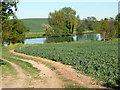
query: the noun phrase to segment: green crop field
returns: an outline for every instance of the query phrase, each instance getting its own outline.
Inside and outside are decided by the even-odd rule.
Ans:
[[[30,32],[44,32],[44,30],[42,30],[41,25],[44,24],[48,24],[48,19],[46,18],[36,18],[34,19],[21,19],[24,23],[26,27],[29,27],[30,28]]]
[[[118,42],[116,41],[103,42],[99,42],[93,41],[93,43],[87,42],[89,43],[73,43],[55,44],[51,44],[39,46],[35,46],[25,47],[21,49],[17,49],[14,51],[30,55],[43,57],[44,58],[50,59],[56,61],[62,62],[63,64],[72,65],[76,70],[83,71],[81,72],[87,74],[96,78],[104,81],[108,86],[109,88],[112,85],[117,85],[116,81],[118,80],[118,73],[117,69],[118,61]]]

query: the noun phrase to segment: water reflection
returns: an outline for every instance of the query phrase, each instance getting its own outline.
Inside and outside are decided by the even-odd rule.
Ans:
[[[70,42],[74,41],[72,36],[67,36],[65,37],[47,37],[45,41],[45,43],[49,43],[53,42],[57,43],[58,42]]]
[[[92,40],[101,40],[101,35],[99,34],[79,34],[81,35],[77,35],[73,36],[74,41],[79,41]]]
[[[47,43],[56,42],[54,43],[61,42],[66,42],[79,41],[93,40],[101,40],[101,35],[99,34],[81,34],[79,35],[70,36],[62,37],[53,37],[41,38],[27,39],[25,39],[24,44],[40,44]]]

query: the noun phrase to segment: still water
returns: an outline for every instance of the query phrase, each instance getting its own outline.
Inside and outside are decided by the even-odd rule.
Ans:
[[[93,40],[101,40],[102,39],[100,34],[83,34],[79,35],[70,36],[62,37],[54,37],[40,38],[26,39],[24,40],[24,44],[41,44],[54,42],[58,43],[56,42],[66,42],[79,41]]]

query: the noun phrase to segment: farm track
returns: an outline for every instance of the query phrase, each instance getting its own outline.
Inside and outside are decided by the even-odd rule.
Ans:
[[[17,88],[26,88],[24,87],[28,86],[27,80],[27,76],[25,75],[23,70],[22,69],[22,68],[15,64],[7,60],[3,59],[1,59],[9,63],[15,68],[18,73],[16,78],[13,80],[10,79],[10,78],[7,80],[2,82],[2,88],[14,88],[12,87]],[[9,80],[10,80],[10,81],[9,82]]]
[[[56,73],[54,72],[46,66],[43,64],[38,63],[32,60],[21,59],[14,57],[12,57],[22,61],[27,62],[33,65],[33,67],[35,67],[40,70],[40,73],[39,74],[42,79],[40,80],[33,79],[32,76],[29,75],[29,76],[24,73],[25,71],[19,66],[7,60],[3,59],[1,60],[4,60],[11,64],[15,69],[18,73],[16,78],[13,79],[15,80],[10,79],[10,78],[7,80],[3,82],[2,83],[2,88],[62,88],[62,84],[63,84],[61,80],[57,78]]]
[[[61,81],[56,78],[59,77],[66,77],[70,79],[75,82],[75,83],[81,85],[79,86],[83,86],[89,88],[106,88],[100,85],[98,85],[97,86],[96,81],[92,80],[94,79],[88,76],[86,76],[84,75],[79,73],[70,66],[59,63],[61,62],[57,62],[50,60],[49,60],[42,58],[29,55],[22,54],[20,53],[14,52],[14,50],[9,51],[13,53],[16,55],[24,56],[25,57],[29,57],[33,58],[38,59],[41,61],[52,64],[52,65],[56,67],[56,70],[52,71],[49,70],[49,68],[42,64],[38,63],[34,62],[36,61],[29,60],[21,59],[22,61],[26,61],[30,63],[35,67],[36,67],[41,70],[41,73],[45,73],[41,75],[45,75],[44,74],[48,77],[49,77],[47,80],[49,82],[53,84],[48,84],[47,88],[49,88],[53,86],[55,86],[55,84],[58,83],[59,83],[59,84],[58,86],[56,85],[58,88],[61,82]],[[55,73],[56,73],[59,72],[59,75],[56,76]],[[51,80],[50,78],[50,77],[55,79]]]
[[[41,78],[45,80],[44,86],[43,84],[41,87],[44,88],[63,88],[61,87],[62,85],[62,81],[56,77],[56,73],[51,70],[43,64],[36,62],[32,60],[22,59],[18,58],[16,58],[25,62],[27,62],[33,65],[33,67],[35,67],[40,70],[40,74]],[[40,87],[40,86],[36,86],[39,87]],[[13,56],[13,58],[14,58],[14,57]]]

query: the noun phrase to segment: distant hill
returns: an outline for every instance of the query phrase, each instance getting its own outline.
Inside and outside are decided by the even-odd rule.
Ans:
[[[31,18],[29,19],[21,19],[24,23],[26,27],[29,27],[30,28],[30,32],[44,32],[41,27],[42,24],[48,24],[48,19],[46,18]]]

